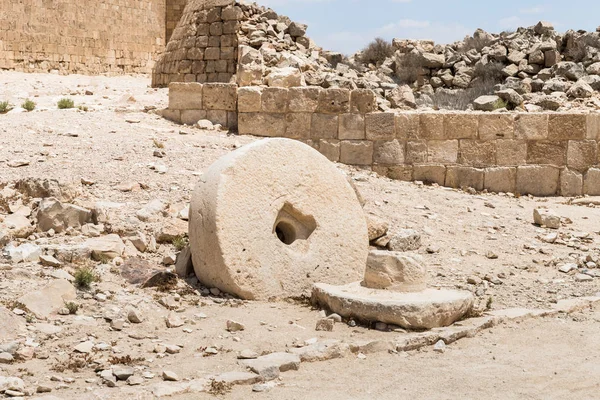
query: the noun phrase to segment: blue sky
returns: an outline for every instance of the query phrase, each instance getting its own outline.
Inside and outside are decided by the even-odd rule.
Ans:
[[[600,24],[600,0],[570,0],[530,1],[502,0],[498,1],[482,0],[475,1],[455,0],[317,0],[257,0],[259,4],[269,6],[279,13],[289,16],[292,20],[309,24],[308,34],[318,45],[327,49],[349,54],[359,50],[375,37],[380,36],[390,40],[394,38],[432,39],[439,43],[450,43],[472,33],[478,28],[495,33],[521,26],[532,26],[540,20],[552,22],[556,30],[563,32],[569,29],[594,31]]]

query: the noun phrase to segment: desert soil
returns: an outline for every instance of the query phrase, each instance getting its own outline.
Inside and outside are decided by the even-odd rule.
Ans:
[[[258,138],[176,125],[152,113],[167,106],[167,89],[150,89],[148,77],[88,77],[0,72],[0,99],[19,106],[27,97],[38,103],[35,112],[11,112],[0,117],[0,185],[24,178],[52,178],[77,187],[79,195],[75,203],[87,206],[104,200],[124,204],[110,222],[114,232],[137,230],[152,234],[185,207],[201,172],[219,157]],[[333,332],[315,332],[315,324],[321,313],[305,304],[290,302],[248,302],[210,294],[194,281],[180,281],[170,294],[129,284],[119,272],[119,266],[94,265],[102,280],[94,284],[90,292],[78,291],[78,315],[52,316],[48,322],[61,329],[48,335],[38,321],[27,320],[28,334],[17,339],[40,344],[35,350],[44,356],[0,365],[0,375],[21,377],[28,388],[51,386],[50,396],[61,399],[98,398],[120,398],[124,389],[131,396],[131,388],[120,382],[117,388],[107,388],[93,370],[93,363],[77,370],[59,368],[70,363],[75,345],[87,340],[109,345],[106,350],[93,355],[98,363],[107,363],[110,356],[129,356],[135,360],[136,375],[148,374],[142,385],[135,387],[138,398],[151,398],[148,387],[162,383],[161,372],[170,369],[182,379],[196,379],[231,371],[243,371],[235,355],[246,348],[261,354],[285,350],[298,342],[312,338],[344,340],[395,340],[402,332],[381,332],[365,326],[352,327],[338,322]],[[521,197],[502,194],[477,193],[385,179],[371,172],[339,164],[339,168],[353,179],[366,202],[365,210],[389,222],[391,232],[408,227],[421,233],[423,245],[419,251],[427,266],[431,286],[471,290],[480,302],[495,310],[514,307],[548,308],[560,300],[594,295],[600,291],[600,278],[578,283],[573,272],[565,275],[557,268],[585,257],[599,258],[600,208],[571,205],[569,199]],[[486,398],[598,398],[600,309],[580,313],[508,323],[450,345],[443,354],[429,348],[396,354],[380,353],[313,363],[302,363],[299,371],[285,372],[270,391],[253,394],[251,385],[239,385],[219,397],[279,399],[324,398],[328,399],[413,398],[417,399]],[[53,268],[34,264],[14,264],[0,271],[0,303],[9,308],[23,294],[40,289],[52,281]],[[155,198],[170,204],[170,215],[156,222],[144,223],[135,218],[136,211]],[[534,208],[550,208],[562,217],[562,227],[555,231],[533,225]],[[111,330],[107,315],[121,315],[133,305],[143,317],[142,324],[128,324],[120,331]],[[134,257],[160,269],[164,257],[175,252],[173,245],[161,244],[155,253],[141,253]],[[165,317],[171,312],[158,302],[168,296],[175,299],[178,316],[187,322],[182,328],[166,328]],[[39,245],[64,245],[83,241],[78,233],[34,239]],[[67,96],[88,110],[57,110],[56,101]],[[167,355],[153,352],[158,343],[180,345],[180,353]],[[225,328],[227,319],[245,324],[245,331],[229,333]],[[173,395],[177,399],[211,398],[207,393]],[[553,232],[557,232],[560,239],[551,244],[541,240]],[[14,160],[28,161],[28,166],[9,167]],[[73,273],[76,265],[62,265],[66,272]],[[209,356],[204,350],[213,347],[218,354]],[[90,186],[81,184],[82,177],[95,183]],[[98,300],[96,293],[108,294],[107,299]],[[166,167],[166,173],[156,172],[157,165]],[[153,156],[160,147],[165,157]]]

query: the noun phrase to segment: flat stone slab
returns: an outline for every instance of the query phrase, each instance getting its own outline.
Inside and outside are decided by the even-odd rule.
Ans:
[[[262,356],[255,359],[241,360],[240,363],[248,368],[253,372],[260,375],[266,381],[275,379],[279,376],[279,372],[285,372],[291,370],[298,370],[301,362],[300,356],[294,354],[282,352],[277,352]]]
[[[75,300],[76,298],[76,290],[74,286],[66,280],[59,279],[53,282],[41,289],[27,294],[21,297],[18,301],[24,305],[32,313],[39,319],[45,319],[53,313],[58,311],[62,306],[63,308],[66,301]]]
[[[474,299],[471,293],[462,291],[429,289],[420,292],[404,293],[365,288],[358,281],[344,286],[337,286],[319,283],[314,285],[312,295],[313,302],[325,307],[346,318],[354,318],[365,321],[377,321],[400,326],[407,329],[428,329],[450,325],[461,318],[472,308]]]

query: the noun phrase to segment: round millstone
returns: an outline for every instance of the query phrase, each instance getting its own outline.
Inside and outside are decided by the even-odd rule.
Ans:
[[[362,279],[368,253],[368,236],[365,216],[354,191],[342,173],[326,158],[308,145],[290,139],[264,139],[241,148],[223,157],[210,167],[202,177],[193,195],[190,207],[189,233],[194,267],[198,279],[204,284],[244,298],[261,300],[309,295],[313,282],[344,284]]]
[[[400,326],[407,329],[428,329],[450,325],[465,315],[473,307],[473,297],[471,293],[463,291],[428,289],[418,292],[406,293],[367,288],[363,286],[358,281],[344,286],[335,286],[328,284],[315,284],[313,289],[312,302],[321,305],[346,318],[354,318],[365,321],[377,321]]]

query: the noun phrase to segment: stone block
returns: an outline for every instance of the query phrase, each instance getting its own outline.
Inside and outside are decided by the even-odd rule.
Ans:
[[[483,190],[484,182],[484,170],[470,167],[456,166],[447,166],[445,185],[446,186],[454,188],[465,188],[469,187],[479,191]]]
[[[420,139],[444,139],[444,115],[439,113],[420,113],[419,116],[419,130],[418,134]]]
[[[530,194],[536,196],[553,196],[557,194],[559,186],[560,169],[554,166],[538,165],[529,165],[525,166],[519,166],[517,169],[517,178],[516,193],[521,194]]]
[[[444,114],[444,139],[476,139],[478,134],[479,116],[478,114],[466,113],[464,114],[451,113],[447,114]]]
[[[206,119],[207,117],[207,111],[205,110],[182,110],[181,113],[181,123],[184,124],[188,125],[192,125],[196,124],[199,120]]]
[[[578,141],[572,140],[568,142],[567,157],[567,166],[571,169],[582,172],[586,171],[589,168],[597,164],[597,159],[598,143],[594,140],[582,140]]]
[[[396,127],[396,138],[403,140],[415,140],[419,138],[419,132],[420,118],[419,114],[415,113],[402,113],[400,114],[396,114],[396,119],[395,123]]]
[[[570,170],[566,167],[561,170],[560,175],[560,192],[561,196],[570,197],[579,196],[583,194],[583,175],[579,172]]]
[[[548,138],[548,114],[541,114],[530,113],[528,114],[517,114],[514,119],[515,127],[515,138],[521,140],[544,140]]]
[[[413,167],[413,179],[416,181],[421,181],[427,184],[431,184],[434,183],[442,186],[445,184],[446,174],[446,166],[442,164],[415,164]]]
[[[328,114],[313,113],[311,123],[311,138],[316,139],[338,139],[338,115]]]
[[[405,156],[406,163],[410,164],[427,163],[428,159],[428,149],[427,142],[422,140],[417,141],[408,141],[406,145],[406,158]]]
[[[205,49],[204,56],[204,60],[219,60],[220,58],[220,47],[208,47]]]
[[[369,141],[341,141],[340,156],[340,161],[345,164],[366,166],[367,165],[371,165],[373,161],[373,142]]]
[[[600,113],[591,113],[587,115],[587,127],[586,138],[593,140],[600,140]]]
[[[319,95],[318,110],[320,113],[331,114],[337,114],[348,113],[350,108],[350,92],[348,89],[338,88],[331,88],[327,89],[321,90]]]
[[[490,168],[486,168],[484,172],[484,188],[491,192],[502,193],[514,193],[516,188],[516,167],[492,167]]]
[[[317,87],[296,87],[294,88],[289,88],[288,96],[289,102],[288,106],[289,112],[316,112],[319,104],[319,97],[322,89]]]
[[[296,139],[307,139],[311,137],[311,125],[312,113],[287,113],[286,116],[286,137]]]
[[[600,168],[590,168],[586,173],[584,177],[584,182],[583,193],[587,195],[594,196],[600,196]]]
[[[514,137],[514,114],[487,113],[479,114],[479,140],[513,139]]]
[[[369,89],[356,89],[351,91],[350,96],[350,113],[366,114],[377,111],[376,97],[373,91]]]
[[[564,113],[554,113],[549,115],[548,130],[548,138],[551,140],[570,140],[585,139],[587,132],[587,126],[586,122],[587,118],[586,114]]]
[[[240,135],[251,135],[269,137],[284,137],[286,133],[286,118],[285,114],[273,113],[264,113],[239,113],[238,118],[238,130]]]
[[[165,109],[161,111],[161,116],[166,119],[173,122],[177,123],[181,123],[181,110],[177,110]]]
[[[363,115],[354,113],[349,113],[347,114],[341,114],[339,117],[339,139],[344,140],[365,140],[365,119]]]
[[[237,85],[225,83],[206,83],[203,88],[203,104],[205,109],[210,110],[216,110],[237,111]]]
[[[233,132],[237,132],[238,130],[238,113],[233,111],[228,111],[227,114],[227,127]]]
[[[490,166],[496,164],[496,146],[494,142],[490,141],[468,140],[460,140],[460,152],[459,163],[464,165],[475,166]]]
[[[372,168],[373,171],[382,176],[385,176],[391,179],[402,181],[412,181],[412,166],[404,165],[379,165],[375,164]]]
[[[340,162],[340,141],[335,139],[322,139],[318,141],[318,148],[319,152],[329,159],[330,161],[335,162]]]
[[[393,165],[404,164],[404,142],[395,139],[390,141],[374,141],[374,147],[373,162],[379,164]]]
[[[261,88],[257,87],[249,86],[247,87],[242,87],[238,88],[237,92],[238,98],[238,112],[260,112],[262,102],[261,98],[262,92]]]
[[[281,113],[287,113],[288,97],[288,88],[273,87],[263,88],[262,95],[262,112]]]
[[[365,118],[366,138],[369,140],[390,140],[395,138],[395,113],[387,113],[376,113],[366,114]]]
[[[219,124],[223,126],[223,127],[227,127],[228,125],[228,111],[222,110],[206,110],[206,118],[214,124]]]
[[[529,141],[527,144],[527,164],[547,164],[559,166],[565,165],[567,149],[567,142],[549,141]]]
[[[431,140],[427,142],[427,155],[428,153],[427,161],[430,163],[457,164],[458,158],[459,140]]]
[[[169,109],[174,110],[198,110],[203,109],[203,85],[198,83],[191,83],[173,82],[169,84]]]

